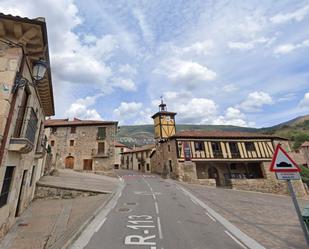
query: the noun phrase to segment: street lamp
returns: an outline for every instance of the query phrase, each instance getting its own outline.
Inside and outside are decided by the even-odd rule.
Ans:
[[[17,71],[15,82],[12,90],[13,92],[13,93],[20,87],[22,87],[28,84],[36,85],[39,83],[36,81],[39,81],[43,79],[47,69],[47,63],[43,59],[39,59],[38,61],[33,62],[32,76],[31,74],[31,76],[33,80],[33,83],[28,80],[28,79],[24,77],[18,72]]]

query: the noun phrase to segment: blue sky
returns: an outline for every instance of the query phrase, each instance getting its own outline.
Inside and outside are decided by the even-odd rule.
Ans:
[[[309,113],[309,1],[272,1],[268,0],[232,1],[182,1],[178,0],[150,1],[114,1],[32,0],[28,1],[10,0],[1,0],[0,11],[4,13],[30,17],[44,16],[47,22],[56,108],[56,117],[76,117],[87,119],[119,120],[121,124],[139,124],[152,123],[150,116],[158,110],[157,106],[162,94],[169,110],[178,112],[177,123],[220,124],[260,127],[272,125]]]

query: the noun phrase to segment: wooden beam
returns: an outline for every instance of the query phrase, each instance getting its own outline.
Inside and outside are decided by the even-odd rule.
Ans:
[[[5,37],[6,33],[6,30],[4,26],[3,22],[0,22],[0,35],[1,37]]]
[[[18,43],[23,44],[27,44],[29,40],[30,41],[33,38],[38,34],[38,30],[36,28],[32,28],[30,29],[24,33],[24,35],[19,39]]]
[[[23,35],[22,26],[21,24],[17,23],[15,23],[13,28],[15,37],[18,39]]]

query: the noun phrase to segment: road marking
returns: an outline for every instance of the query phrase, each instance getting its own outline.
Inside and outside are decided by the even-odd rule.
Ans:
[[[96,229],[95,228],[95,232],[99,232],[98,231],[104,223],[105,222],[107,218],[105,217],[98,225]]]
[[[157,202],[155,200],[155,205],[156,213],[159,214],[159,211]]]
[[[266,248],[250,237],[244,233],[230,222],[224,218],[203,202],[196,197],[190,192],[182,187],[181,186],[182,191],[188,194],[191,199],[193,199],[203,208],[210,214],[228,230],[232,235],[238,239],[246,246],[251,249],[266,249]]]
[[[226,230],[225,229],[225,233],[231,238],[239,245],[243,248],[246,249],[248,248],[246,247],[237,239],[230,233]]]
[[[158,217],[157,217],[158,231],[160,240],[161,239],[163,239],[163,236],[161,226],[160,218]]]
[[[199,205],[195,200],[191,198],[191,200],[194,204]]]
[[[209,218],[215,222],[216,222],[216,219],[213,217],[207,212],[204,213],[209,217]]]
[[[153,193],[152,195],[155,202],[157,200],[156,197],[157,196]]]

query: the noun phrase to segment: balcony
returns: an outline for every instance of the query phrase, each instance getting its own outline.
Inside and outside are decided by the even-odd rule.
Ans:
[[[11,138],[8,150],[11,151],[18,152],[22,154],[26,154],[32,151],[34,147],[33,143],[32,143],[26,138]]]

